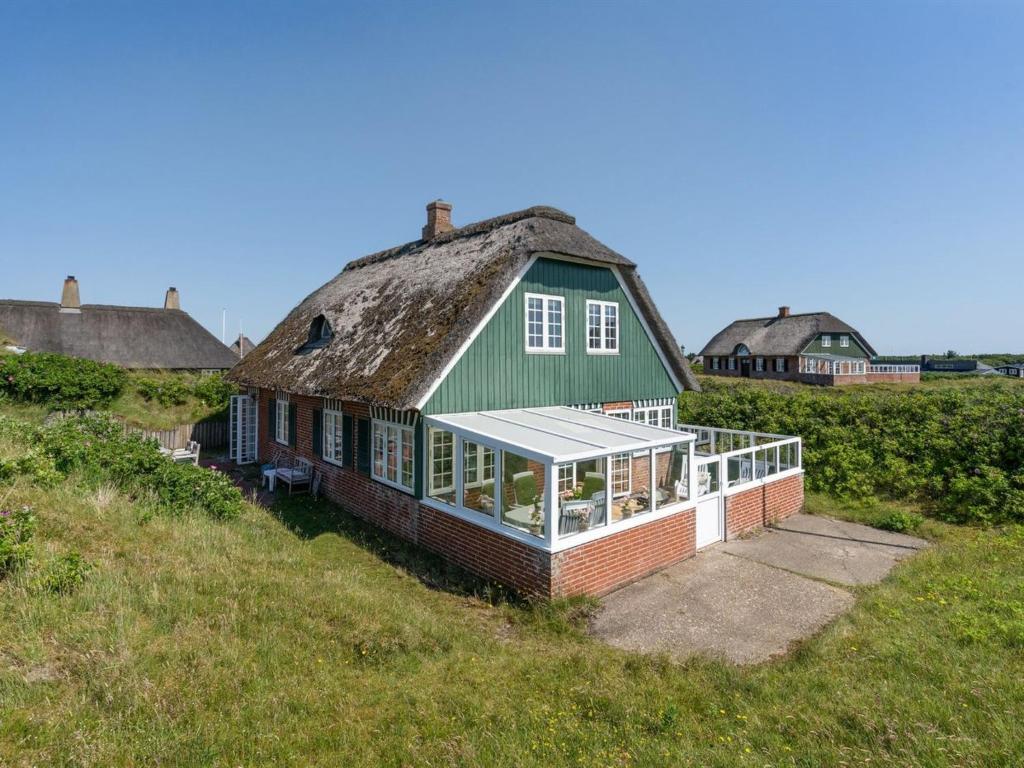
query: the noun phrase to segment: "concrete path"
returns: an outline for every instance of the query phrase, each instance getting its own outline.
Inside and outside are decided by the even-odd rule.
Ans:
[[[927,546],[926,541],[907,535],[888,532],[853,523],[800,514],[783,521],[778,527],[753,537],[726,542],[718,547],[726,552],[757,562],[840,584],[857,585],[876,583],[886,576],[896,562]]]
[[[694,557],[606,596],[591,630],[608,643],[628,650],[665,652],[680,660],[696,653],[721,658],[740,664],[760,662],[786,652],[792,643],[815,633],[854,603],[853,593],[820,580],[852,585],[879,582],[899,560],[926,546],[923,540],[830,519],[798,515],[784,522],[783,527],[711,547]]]

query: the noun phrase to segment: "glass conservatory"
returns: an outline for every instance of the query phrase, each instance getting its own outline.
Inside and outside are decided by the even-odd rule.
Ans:
[[[544,407],[426,416],[426,470],[422,503],[543,549],[556,551],[609,535],[692,507],[695,434],[566,407]]]

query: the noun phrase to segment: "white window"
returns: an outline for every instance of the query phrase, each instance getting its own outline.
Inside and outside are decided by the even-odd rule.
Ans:
[[[538,352],[559,353],[564,352],[564,335],[563,331],[564,303],[563,297],[527,293],[525,297],[526,347],[527,352]]]
[[[631,458],[629,454],[619,454],[612,457],[612,463],[611,467],[613,496],[628,496],[631,492]]]
[[[711,370],[718,370],[720,366],[720,361],[718,357],[711,357],[710,360]]]
[[[627,420],[630,420],[633,412],[629,409],[619,409],[617,410],[613,410],[607,411],[605,415],[615,418]]]
[[[495,451],[490,447],[469,441],[463,441],[463,467],[464,473],[463,478],[464,486],[469,487],[479,486],[483,483],[494,479]]]
[[[289,399],[288,393],[280,392],[276,392],[276,399],[275,426],[275,438],[276,442],[286,445],[289,443]]]
[[[765,359],[762,357],[757,357],[755,363],[756,371],[761,372],[765,371]]]
[[[659,407],[638,408],[633,411],[633,420],[639,422],[654,426],[668,428],[672,428],[672,406],[657,406]]]
[[[840,335],[840,347],[846,348],[850,346],[850,340],[848,335]]]
[[[372,435],[371,444],[373,449],[372,476],[377,480],[411,492],[414,480],[414,436],[412,427],[399,424],[374,420],[372,426]]]
[[[613,354],[617,353],[619,348],[618,315],[618,303],[589,300],[585,303],[587,307],[587,351],[591,354],[609,353]]]
[[[575,463],[570,463],[566,464],[562,464],[558,466],[559,473],[558,486],[558,492],[563,493],[573,491],[575,487]]]
[[[774,364],[774,368],[775,372],[785,372],[786,368],[786,363],[785,358],[775,358]]]
[[[733,357],[729,357],[728,360],[728,369],[731,370],[735,370],[736,368],[736,359]]]
[[[343,429],[343,414],[338,411],[324,409],[323,414],[323,439],[322,454],[324,459],[329,462],[341,466],[343,461],[343,448],[344,444]]]
[[[831,347],[831,336],[826,334],[822,336],[821,341],[821,347],[826,348]]]

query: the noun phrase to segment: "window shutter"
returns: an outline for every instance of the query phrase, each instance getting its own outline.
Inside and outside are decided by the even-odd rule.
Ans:
[[[276,404],[277,402],[275,398],[271,398],[269,401],[268,417],[267,422],[267,437],[268,441],[273,441],[276,436]]]
[[[313,409],[312,432],[312,451],[314,456],[318,457],[322,457],[323,453],[323,411],[320,409]]]
[[[354,463],[353,438],[353,417],[345,413],[342,418],[343,430],[342,461],[343,465],[347,467],[352,467]]]
[[[357,437],[356,456],[357,460],[356,465],[358,471],[364,474],[370,475],[370,424],[369,420],[361,418],[357,420]]]
[[[289,446],[294,448],[296,446],[297,418],[297,404],[293,403],[289,403],[288,408],[288,442]]]

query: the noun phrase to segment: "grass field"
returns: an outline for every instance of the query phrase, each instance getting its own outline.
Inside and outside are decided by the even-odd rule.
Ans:
[[[365,766],[741,765],[760,766],[921,765],[1020,765],[1024,757],[1024,530],[982,531],[926,521],[921,532],[936,544],[879,585],[862,589],[855,609],[781,660],[747,669],[703,658],[680,664],[610,649],[586,636],[585,620],[594,603],[584,600],[530,606],[510,602],[425,554],[362,525],[335,508],[300,498],[267,510],[250,505],[242,518],[223,524],[193,514],[169,519],[106,488],[87,489],[70,480],[47,491],[25,485],[0,487],[0,508],[32,503],[39,517],[35,565],[0,582],[0,766]],[[92,568],[76,592],[59,597],[40,589],[38,574],[52,558],[72,550],[81,552]],[[889,513],[887,506],[844,510],[823,497],[809,497],[811,511],[870,519]]]

